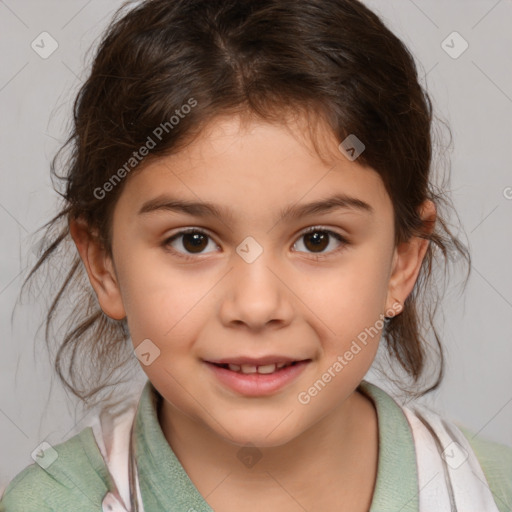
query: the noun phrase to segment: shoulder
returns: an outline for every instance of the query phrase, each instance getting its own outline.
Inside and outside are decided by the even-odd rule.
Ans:
[[[37,512],[35,511],[47,512],[55,510],[46,499],[59,491],[57,483],[38,465],[34,463],[22,470],[9,484],[5,490],[0,500],[0,512],[14,512],[20,510],[28,512]]]
[[[491,441],[481,436],[477,436],[475,433],[461,425],[457,423],[457,426],[468,440],[481,466],[500,512],[508,511],[512,510],[512,447],[499,443]]]
[[[92,429],[88,427],[68,440],[55,446],[43,444],[37,463],[33,463],[16,475],[6,488],[0,500],[0,512],[57,512],[71,510],[75,511],[101,509],[101,502],[108,489],[109,480],[107,470],[93,436]]]

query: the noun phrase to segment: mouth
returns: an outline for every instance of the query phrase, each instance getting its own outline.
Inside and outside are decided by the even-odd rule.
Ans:
[[[224,363],[215,363],[207,361],[209,363],[221,368],[235,372],[245,374],[252,374],[256,373],[261,374],[272,374],[283,370],[289,367],[294,366],[302,362],[307,362],[311,360],[297,360],[297,361],[262,364],[260,365],[254,364],[246,364]]]
[[[209,363],[220,368],[223,368],[230,371],[247,375],[254,373],[265,375],[282,371],[291,366],[293,366],[310,361],[310,359],[305,359],[300,361],[293,361],[286,363],[283,362],[279,363],[272,363],[260,365],[252,364],[219,363]]]
[[[269,354],[268,356],[256,357],[241,356],[210,360],[206,360],[205,362],[227,370],[244,374],[271,374],[301,363],[310,362],[312,359],[305,359],[273,354]]]
[[[249,397],[266,396],[274,394],[284,389],[297,379],[305,370],[313,359],[297,359],[275,356],[270,356],[263,358],[235,358],[213,361],[203,360],[211,370],[213,375],[219,383],[237,393]]]
[[[238,357],[213,361],[202,360],[211,370],[218,382],[239,394],[252,397],[273,395],[290,385],[302,374],[312,361],[312,359],[297,359],[279,356],[268,356],[259,358]]]

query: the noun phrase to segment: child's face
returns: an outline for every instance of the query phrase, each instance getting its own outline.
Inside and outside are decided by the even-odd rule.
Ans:
[[[214,121],[209,130],[185,150],[155,162],[128,180],[115,209],[113,220],[113,254],[119,297],[114,292],[98,294],[104,311],[120,311],[126,315],[135,349],[144,339],[151,364],[140,366],[165,399],[164,410],[170,415],[183,413],[222,437],[241,444],[248,441],[261,446],[278,445],[295,438],[331,412],[350,411],[350,397],[373,363],[385,317],[397,312],[395,298],[403,302],[412,288],[420,260],[400,260],[394,248],[393,205],[377,172],[346,159],[337,149],[337,142],[324,127],[324,134],[336,156],[331,165],[325,164],[298,133],[299,125],[291,124],[295,136],[284,127],[255,121],[242,130],[236,117]],[[307,362],[274,375],[246,375],[218,369],[208,362],[268,356]],[[280,220],[280,211],[342,195],[370,204],[372,211],[357,207],[334,208]],[[174,201],[214,204],[227,215],[219,217],[205,213],[195,215],[162,207],[141,214],[142,208],[158,199],[158,204]],[[186,235],[166,241],[185,228],[196,228],[209,236]],[[324,231],[331,231],[347,239],[346,245]],[[314,234],[304,236],[305,229],[320,225]]]

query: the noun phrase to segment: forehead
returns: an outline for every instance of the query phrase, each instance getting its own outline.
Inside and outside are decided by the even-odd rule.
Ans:
[[[119,202],[138,212],[150,202],[166,194],[197,203],[201,201],[220,206],[223,212],[249,218],[260,217],[266,212],[275,216],[278,211],[282,213],[293,205],[314,201],[336,194],[358,199],[360,203],[370,205],[373,212],[381,212],[392,207],[380,176],[374,170],[347,159],[338,149],[338,142],[330,129],[321,123],[315,127],[314,141],[301,120],[281,124],[271,123],[255,119],[249,120],[232,116],[215,119],[204,128],[199,136],[179,152],[152,161],[140,172],[130,177]]]

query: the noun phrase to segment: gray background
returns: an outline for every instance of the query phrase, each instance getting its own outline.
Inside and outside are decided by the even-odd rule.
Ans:
[[[447,355],[447,373],[440,390],[423,401],[443,414],[485,437],[512,446],[512,373],[511,369],[512,291],[511,248],[512,188],[512,46],[512,0],[450,0],[403,0],[385,1],[369,0],[365,3],[381,14],[388,26],[402,38],[418,60],[420,75],[432,96],[437,115],[449,123],[454,136],[451,193],[470,244],[474,268],[464,297],[457,296],[460,277],[455,278],[442,308],[445,317],[442,336]],[[31,453],[43,440],[55,445],[87,425],[53,377],[41,332],[35,334],[44,310],[43,298],[19,306],[11,324],[11,316],[26,266],[34,261],[32,234],[56,212],[57,196],[51,186],[48,162],[65,138],[72,102],[85,73],[86,51],[96,39],[121,1],[0,0],[0,105],[1,110],[0,209],[1,244],[0,261],[0,383],[0,491],[15,474],[32,462]],[[47,30],[60,46],[48,59],[42,59],[31,47],[31,42]],[[440,45],[455,30],[469,43],[469,48],[455,60]],[[386,388],[387,384],[371,371],[368,379]],[[448,39],[453,51],[461,50],[460,41]],[[141,384],[146,376],[140,370]]]

